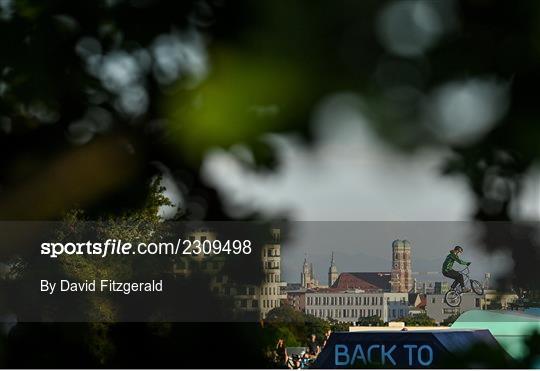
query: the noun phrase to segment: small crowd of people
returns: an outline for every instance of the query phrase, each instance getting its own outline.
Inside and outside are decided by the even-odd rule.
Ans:
[[[318,342],[316,334],[311,334],[306,343],[306,351],[301,354],[293,354],[289,355],[283,338],[278,339],[275,349],[275,358],[276,364],[280,367],[285,367],[289,369],[296,369],[307,368],[310,364],[314,362],[317,357],[325,346],[331,334],[331,330],[327,330],[324,334],[322,341]]]

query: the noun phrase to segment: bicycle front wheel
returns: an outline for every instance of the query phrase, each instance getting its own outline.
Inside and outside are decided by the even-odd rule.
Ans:
[[[475,294],[479,295],[483,295],[484,293],[484,289],[480,282],[475,280],[471,280],[470,282],[471,284],[471,288]]]
[[[453,290],[449,290],[445,295],[445,302],[451,307],[458,307],[461,303],[461,296],[457,291]]]

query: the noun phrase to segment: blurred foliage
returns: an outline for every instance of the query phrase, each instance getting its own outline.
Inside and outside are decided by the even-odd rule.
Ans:
[[[521,369],[540,368],[540,334],[536,332],[525,339],[527,354],[521,359],[514,359],[499,348],[494,348],[482,343],[471,346],[467,351],[450,356],[440,363],[446,368],[464,369],[471,368],[477,368],[500,369],[504,368]]]
[[[326,332],[329,330],[336,331],[348,331],[349,324],[345,323],[341,323],[331,320],[325,320],[299,311],[288,305],[285,305],[271,310],[268,314],[263,327],[265,349],[265,353],[271,361],[273,358],[273,350],[279,338],[283,339],[286,347],[305,346],[313,333],[316,337],[317,341],[321,346]],[[273,365],[276,367],[280,365]]]
[[[265,321],[265,324],[280,328],[286,328],[295,335],[296,343],[306,344],[310,334],[315,334],[319,340],[323,338],[326,331],[331,328],[331,323],[320,318],[299,311],[288,305],[282,305],[281,307],[275,308],[269,312]]]
[[[208,150],[214,147],[226,148],[239,143],[247,144],[254,150],[264,144],[260,142],[262,134],[287,130],[288,123],[303,119],[300,113],[308,111],[315,103],[310,88],[310,81],[301,68],[286,60],[278,60],[235,51],[219,50],[211,57],[215,66],[210,77],[194,90],[180,90],[169,97],[166,112],[168,119],[167,134],[180,150],[182,155],[198,164]]]

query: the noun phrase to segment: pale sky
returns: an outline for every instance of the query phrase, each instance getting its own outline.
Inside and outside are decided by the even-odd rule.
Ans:
[[[475,261],[475,272],[482,275],[487,272],[503,271],[511,267],[510,258],[503,256],[489,256],[475,249],[474,239],[465,232],[467,224],[454,222],[471,220],[473,198],[463,178],[440,176],[440,169],[449,152],[444,147],[425,149],[412,154],[404,154],[391,148],[370,130],[367,120],[358,108],[362,105],[359,97],[349,94],[337,94],[324,99],[313,112],[312,126],[316,140],[314,146],[308,148],[293,136],[269,136],[268,140],[276,147],[281,165],[276,172],[264,174],[254,172],[242,163],[250,160],[250,151],[238,145],[228,151],[216,149],[207,155],[202,172],[208,183],[219,191],[231,215],[238,217],[255,210],[273,218],[285,214],[293,221],[379,221],[382,223],[296,223],[300,237],[290,243],[283,255],[288,258],[283,262],[284,278],[294,282],[299,280],[300,267],[306,250],[313,261],[319,278],[325,280],[331,250],[336,251],[336,260],[340,271],[370,271],[390,269],[390,245],[394,238],[409,239],[413,245],[413,270],[439,270],[443,258],[454,243],[469,247],[465,256]],[[513,208],[520,219],[540,220],[540,172],[537,168],[528,176],[524,193]],[[433,223],[385,223],[390,221],[430,221]],[[339,233],[336,226],[350,229],[347,233]]]

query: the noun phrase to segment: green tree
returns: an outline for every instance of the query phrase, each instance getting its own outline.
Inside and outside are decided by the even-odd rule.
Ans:
[[[382,326],[384,325],[384,321],[378,316],[374,315],[375,316],[361,317],[358,319],[357,324],[359,326]]]
[[[455,313],[443,320],[441,323],[442,326],[450,326],[458,319],[461,314],[462,313]]]
[[[349,330],[349,327],[353,325],[352,323],[342,322],[329,318],[328,321],[330,325],[330,330],[331,328],[332,332],[345,332]]]
[[[305,322],[305,315],[301,312],[297,310],[293,307],[289,305],[283,305],[273,309],[269,311],[266,317],[266,322],[271,323],[287,323],[291,322],[296,323],[301,323]]]
[[[419,314],[417,314],[410,316],[403,317],[397,320],[405,323],[405,326],[436,326],[436,323],[434,319],[430,318],[427,314],[423,313]]]
[[[91,222],[86,218],[83,210],[74,209],[67,212],[57,233],[57,241],[62,242],[73,242],[85,237],[89,229],[95,233],[96,240],[101,241],[112,239],[128,241],[135,245],[141,242],[150,242],[163,237],[165,232],[163,220],[159,216],[158,212],[160,207],[173,205],[163,194],[164,188],[160,186],[161,179],[157,177],[151,181],[146,202],[141,207],[126,211],[119,215],[108,215]],[[156,263],[152,257],[145,256],[143,261],[138,257],[118,255],[109,256],[104,260],[101,256],[81,255],[60,256],[56,261],[65,277],[71,281],[82,282],[89,280],[113,279],[121,281],[134,281],[137,275],[142,275],[146,272],[165,272],[168,268]],[[114,345],[110,338],[111,325],[118,319],[118,313],[121,309],[113,299],[104,294],[92,293],[85,297],[85,315],[88,322],[87,341],[90,350],[101,364],[105,364],[114,353]],[[26,268],[31,269],[32,265]]]

